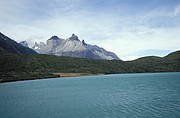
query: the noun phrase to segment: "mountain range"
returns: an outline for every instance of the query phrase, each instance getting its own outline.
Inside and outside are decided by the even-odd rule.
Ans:
[[[85,43],[83,39],[82,43],[74,33],[71,37],[65,40],[61,39],[56,36],[51,37],[46,44],[41,42],[39,45],[37,42],[33,48],[41,53],[49,53],[47,54],[38,54],[33,50],[27,47],[28,45],[26,41],[18,43],[4,35],[0,33],[0,81],[5,82],[10,81],[27,80],[31,79],[44,78],[58,77],[60,76],[53,73],[76,73],[103,74],[107,74],[130,73],[136,73],[159,72],[180,72],[180,51],[173,52],[163,58],[154,56],[144,57],[131,61],[124,61],[118,60],[118,57],[114,53],[108,52],[102,48],[95,45],[90,45]],[[68,57],[66,56],[76,56],[82,54],[85,53],[84,58]],[[89,58],[98,58],[96,59],[87,59]],[[90,52],[91,56],[87,56]],[[116,56],[113,58],[114,54]]]
[[[99,59],[110,60],[117,59],[115,60],[120,60],[116,54],[112,52],[106,51],[106,50],[95,45],[86,44],[84,40],[80,41],[78,37],[74,34],[69,38],[65,40],[56,36],[53,36],[49,39],[48,39],[46,44],[42,42],[39,43],[39,45],[36,41],[35,44],[32,48],[29,48],[28,44],[26,41],[22,41],[18,43],[15,41],[6,36],[0,32],[0,49],[10,53],[23,54],[35,54],[39,53],[40,54],[44,54],[60,56],[66,56],[73,57],[86,58]]]
[[[116,54],[112,52],[106,51],[105,49],[101,48],[96,45],[94,45],[86,44],[84,40],[80,41],[78,37],[74,34],[73,33],[71,37],[66,39],[67,40],[57,37],[58,36],[53,36],[49,39],[48,39],[46,44],[42,42],[39,43],[39,45],[36,41],[35,44],[32,48],[34,50],[38,53],[41,54],[45,54],[61,56],[77,57],[82,58],[102,59],[107,60],[114,60],[112,59],[120,60]]]
[[[37,54],[36,51],[33,50],[27,47],[25,47],[13,40],[6,36],[0,32],[0,49],[10,53],[23,54]]]

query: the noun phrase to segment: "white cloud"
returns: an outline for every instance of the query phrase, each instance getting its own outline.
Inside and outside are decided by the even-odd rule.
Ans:
[[[179,5],[175,8],[174,15],[177,16],[180,12],[180,5]]]
[[[141,31],[140,30],[139,35],[144,35],[148,33],[147,31]]]
[[[129,60],[129,57],[131,58],[130,59],[134,59],[136,58],[134,57],[146,56],[148,55],[138,54],[138,53],[144,50],[169,50],[173,51],[178,50],[180,49],[179,44],[180,46],[180,27],[178,28],[160,29],[154,29],[153,33],[151,35],[147,35],[147,37],[140,37],[142,36],[135,37],[131,41],[131,37],[136,36],[136,33],[130,33],[127,35],[120,35],[115,38],[111,39],[104,40],[104,41],[99,43],[99,45],[100,45],[106,49],[111,51],[116,52],[117,55],[124,60]],[[130,55],[132,56],[128,56]],[[163,56],[165,56],[164,54]],[[132,58],[133,56],[134,58]]]
[[[124,60],[122,61],[130,61],[140,58],[142,56],[128,56],[120,59]]]

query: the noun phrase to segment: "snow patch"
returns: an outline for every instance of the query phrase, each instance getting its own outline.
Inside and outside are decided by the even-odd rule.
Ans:
[[[40,48],[36,46],[35,49],[39,49]]]

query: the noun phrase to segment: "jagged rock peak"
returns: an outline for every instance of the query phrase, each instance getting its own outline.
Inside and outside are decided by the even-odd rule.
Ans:
[[[51,38],[47,40],[47,46],[55,46],[59,45],[60,41],[61,39],[62,41],[62,39],[56,36],[52,36]]]
[[[59,38],[60,37],[54,36],[53,36],[48,40],[58,40]]]
[[[45,46],[47,45],[43,42],[40,42],[39,45],[41,46]]]
[[[31,48],[35,50],[36,50],[40,48],[39,44],[36,42],[35,41],[35,45]]]
[[[35,44],[35,45],[39,45],[36,41]]]
[[[25,47],[29,47],[27,42],[26,41],[22,41],[18,43]]]
[[[83,45],[87,45],[83,39],[82,41]]]
[[[71,37],[77,36],[73,33]]]
[[[73,40],[80,41],[78,38],[78,36],[77,36],[73,33],[71,37],[70,36],[69,40]]]
[[[32,48],[32,49],[37,50],[38,50],[46,46],[46,44],[42,42],[39,43],[35,42],[35,44]]]

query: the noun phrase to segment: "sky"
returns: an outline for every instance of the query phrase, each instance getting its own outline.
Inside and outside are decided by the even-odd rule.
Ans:
[[[102,47],[108,51],[114,52],[120,59],[125,60],[131,60],[136,59],[140,57],[147,56],[158,56],[162,57],[166,55],[171,52],[175,51],[180,50],[180,0],[0,0],[0,32],[1,32],[16,41],[19,42],[24,40],[28,42],[30,46],[33,46],[35,42],[44,42],[52,36],[57,35],[58,37],[66,39],[72,35],[72,33],[76,34],[80,40],[84,39],[86,43]]]

